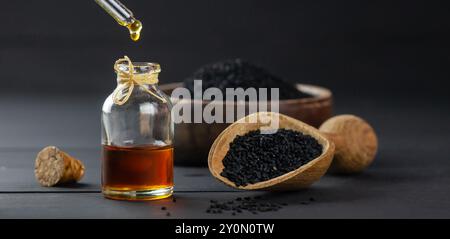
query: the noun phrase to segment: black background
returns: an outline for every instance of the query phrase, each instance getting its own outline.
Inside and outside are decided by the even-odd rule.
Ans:
[[[74,1],[46,0],[32,1],[18,0],[14,1],[2,1],[0,12],[2,27],[0,34],[0,93],[60,95],[91,94],[104,98],[115,86],[115,77],[112,68],[114,61],[125,54],[137,61],[152,61],[161,63],[163,72],[159,80],[163,83],[181,81],[202,64],[230,58],[241,57],[268,68],[274,73],[291,81],[316,84],[331,88],[337,98],[364,99],[389,99],[398,101],[448,99],[447,88],[449,76],[449,47],[450,13],[445,1],[348,1],[317,0],[287,1],[251,0],[205,0],[185,1],[179,0],[123,1],[144,24],[142,40],[136,43],[131,41],[125,28],[121,27],[92,0]]]

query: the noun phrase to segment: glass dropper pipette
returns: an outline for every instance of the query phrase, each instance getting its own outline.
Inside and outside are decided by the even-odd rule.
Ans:
[[[133,41],[137,41],[140,37],[140,33],[142,29],[142,23],[134,17],[132,12],[120,2],[117,0],[94,0],[99,5],[111,16],[121,25],[127,27],[130,33],[130,36]]]

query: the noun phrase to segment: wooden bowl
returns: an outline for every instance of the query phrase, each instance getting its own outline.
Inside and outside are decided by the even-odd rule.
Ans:
[[[207,159],[209,150],[217,136],[230,124],[226,123],[216,123],[212,124],[202,123],[181,123],[175,125],[175,164],[187,166],[207,166]],[[312,126],[316,127],[320,126],[323,122],[332,116],[332,94],[330,90],[322,87],[311,85],[297,84],[297,89],[313,96],[307,98],[283,100],[279,100],[279,112],[283,114],[302,121]],[[170,95],[173,89],[184,86],[182,83],[172,83],[159,86],[164,92]],[[188,104],[193,108],[195,104],[203,107],[211,101],[185,100],[181,104]],[[230,107],[236,107],[237,103],[224,101],[223,108]],[[175,103],[176,99],[171,100]]]
[[[296,190],[308,187],[313,183],[319,180],[327,171],[332,161],[334,153],[334,144],[321,134],[317,129],[302,122],[287,116],[271,112],[258,112],[245,117],[232,124],[221,133],[215,141],[209,153],[208,160],[209,169],[212,175],[219,180],[227,185],[238,189],[249,190]],[[277,116],[279,120],[279,128],[289,129],[301,132],[314,138],[321,144],[323,149],[321,155],[304,165],[295,170],[272,179],[265,181],[238,187],[228,179],[220,175],[224,168],[222,161],[228,152],[230,143],[234,140],[237,135],[244,135],[250,131],[259,129],[263,126],[269,129],[276,129],[275,127],[260,122],[270,122],[268,119],[274,120]]]

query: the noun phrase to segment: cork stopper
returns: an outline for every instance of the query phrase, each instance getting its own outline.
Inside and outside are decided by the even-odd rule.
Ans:
[[[83,177],[85,168],[82,162],[72,157],[66,153],[54,146],[47,146],[39,152],[36,158],[35,165],[35,176],[38,182],[43,186],[49,187],[61,184],[69,183],[78,181]]]

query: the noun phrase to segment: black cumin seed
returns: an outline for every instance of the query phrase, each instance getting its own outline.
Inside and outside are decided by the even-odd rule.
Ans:
[[[223,202],[215,200],[209,200],[214,202],[210,204],[210,206],[206,209],[206,213],[219,214],[230,212],[230,214],[234,216],[240,213],[246,213],[256,214],[268,212],[275,212],[283,208],[288,203],[277,203],[259,200],[256,199],[256,197],[245,197],[243,198],[239,197],[233,200],[223,201]],[[302,202],[303,205],[308,203]]]
[[[282,175],[298,168],[321,155],[322,153],[322,146],[312,137],[296,131],[284,129],[279,129],[275,134],[262,134],[260,130],[251,131],[242,136],[237,136],[230,144],[229,150],[223,160],[224,169],[221,173],[222,176],[227,178],[238,186],[244,186],[268,180]],[[243,200],[248,200],[246,196]]]
[[[202,80],[202,86],[203,90],[213,87],[218,88],[223,92],[226,92],[226,88],[243,88],[244,90],[250,88],[279,88],[279,99],[290,99],[310,97],[310,95],[298,91],[292,83],[288,82],[281,78],[273,75],[267,70],[261,67],[255,65],[247,61],[239,59],[234,59],[232,60],[227,60],[203,66],[184,81],[184,85],[193,95],[194,89],[194,80]],[[268,97],[270,100],[270,95]]]

